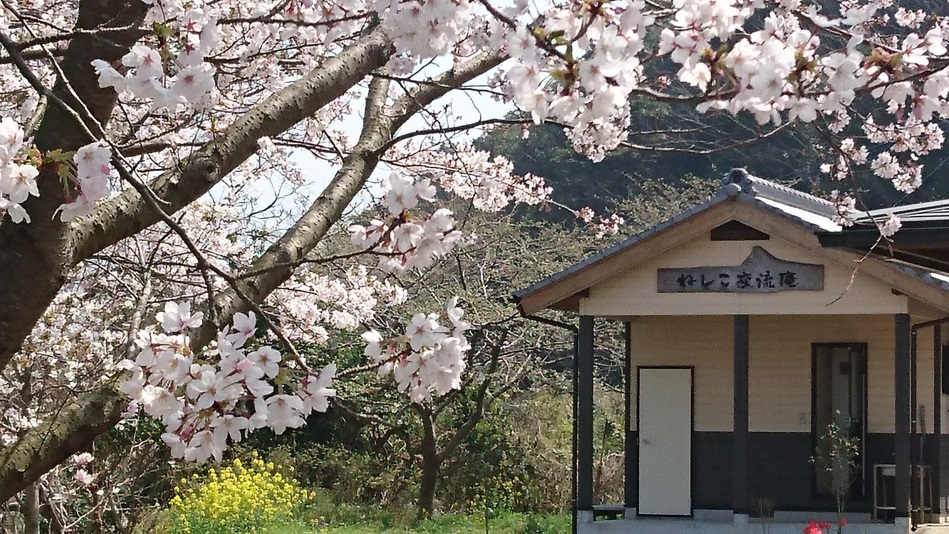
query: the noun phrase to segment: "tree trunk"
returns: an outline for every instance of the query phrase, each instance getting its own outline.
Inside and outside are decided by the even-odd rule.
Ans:
[[[423,433],[420,450],[422,473],[420,483],[418,501],[418,520],[431,517],[434,511],[434,499],[441,462],[439,457],[435,435],[433,416],[430,407],[418,407],[422,419]]]
[[[422,464],[422,473],[419,491],[418,504],[418,518],[423,519],[431,517],[434,511],[434,500],[440,466],[435,454],[430,455],[423,453]]]
[[[40,524],[41,520],[40,513],[40,506],[39,489],[38,484],[34,483],[27,487],[24,492],[23,506],[22,510],[24,521],[24,534],[40,534]]]
[[[14,224],[8,219],[0,223],[0,370],[12,358],[63,284],[69,264],[68,252],[71,247],[67,226],[53,215],[65,198],[64,191],[53,165],[40,167],[40,175],[37,181],[41,196],[30,198],[24,205],[33,220],[28,224]],[[77,106],[75,95],[80,99],[95,121],[104,125],[110,117],[118,96],[111,88],[100,88],[92,60],[118,61],[142,35],[138,30],[112,32],[108,40],[93,35],[95,29],[103,25],[138,27],[147,11],[147,3],[136,0],[83,0],[79,3],[76,29],[85,31],[71,39],[64,57],[59,64],[67,80],[58,78],[51,92],[55,97],[69,105]],[[84,129],[71,114],[58,105],[50,103],[36,132],[34,143],[41,152],[59,149],[71,151],[91,142]],[[94,133],[98,127],[88,123]]]

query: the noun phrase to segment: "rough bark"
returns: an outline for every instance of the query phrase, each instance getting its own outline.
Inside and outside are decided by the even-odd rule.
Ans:
[[[185,207],[206,193],[253,154],[260,138],[279,135],[342,95],[373,71],[386,63],[392,52],[391,44],[382,29],[376,28],[300,79],[247,111],[220,135],[181,161],[178,166],[155,179],[148,185],[161,201],[166,212],[173,213]],[[70,238],[73,247],[71,261],[77,263],[93,254],[158,222],[159,216],[135,190],[131,189],[97,207],[90,217],[81,219],[73,225]]]
[[[422,420],[423,433],[419,450],[421,458],[421,475],[418,502],[418,519],[423,519],[431,517],[434,511],[434,499],[441,462],[438,451],[433,418],[430,407],[418,407]]]
[[[37,181],[41,195],[29,200],[24,206],[33,219],[31,224],[13,224],[7,219],[0,227],[0,370],[10,360],[61,287],[65,270],[69,267],[68,238],[65,226],[52,216],[63,200],[63,189],[53,168],[43,167]],[[112,33],[108,42],[85,34],[79,35],[71,41],[60,66],[69,83],[59,78],[52,90],[53,95],[68,104],[76,105],[75,93],[99,123],[107,123],[116,102],[115,91],[99,89],[91,61],[98,57],[110,62],[123,56],[139,36],[138,31]],[[74,150],[90,141],[84,129],[68,111],[51,104],[37,130],[33,141],[42,152],[54,149]],[[77,28],[92,30],[103,25],[137,26],[144,16],[147,5],[140,1],[84,0],[79,5]]]
[[[42,194],[25,207],[33,216],[33,224],[0,226],[0,369],[10,360],[63,284],[66,269],[98,251],[153,224],[158,218],[132,190],[103,204],[89,217],[81,219],[68,228],[53,219],[53,213],[63,200],[58,182],[45,171],[41,176]],[[159,177],[151,185],[172,213],[196,199],[252,154],[260,137],[279,134],[335,99],[388,59],[390,45],[382,32],[377,30],[367,35],[304,78],[252,109],[224,134],[184,161],[176,170]],[[95,437],[113,427],[124,404],[124,396],[110,385],[82,396],[75,404],[59,413],[57,419],[29,432],[15,444],[0,451],[0,503],[72,454],[87,447]],[[98,122],[105,124],[115,104],[116,93],[98,89],[97,77],[89,62],[98,57],[113,61],[124,55],[136,39],[130,36],[125,50],[82,36],[73,40],[61,64],[73,88]],[[90,141],[80,126],[64,111],[51,105],[35,137],[39,148],[74,150]],[[127,3],[85,0],[80,7],[80,26],[88,29],[103,24],[132,24],[130,12],[143,16],[146,4],[133,0]],[[74,101],[63,84],[57,84],[53,93],[68,102]]]
[[[114,388],[116,380],[107,388],[85,395],[80,399],[67,405],[37,428],[31,430],[12,445],[0,450],[0,503],[5,501],[35,481],[42,475],[74,454],[86,449],[95,437],[108,430],[117,423],[127,403],[122,394]]]
[[[304,78],[257,106],[229,128],[227,132],[184,160],[177,169],[158,177],[150,186],[162,201],[167,212],[177,211],[197,199],[252,154],[260,137],[278,135],[342,94],[370,72],[387,62],[391,47],[382,31],[376,29]],[[255,262],[255,266],[277,266],[302,258],[317,245],[365,183],[392,137],[412,115],[450,91],[495,67],[505,59],[495,55],[476,59],[419,87],[389,106],[377,110],[385,99],[372,98],[366,103],[378,112],[367,119],[358,147],[347,156],[332,183],[297,224]],[[67,419],[73,422],[57,426],[54,433],[44,426],[30,432],[8,450],[0,450],[0,502],[22,489],[33,480],[72,454],[88,446],[94,438],[115,424],[125,404],[125,396],[110,385],[89,393],[78,400]],[[102,249],[155,223],[159,218],[134,191],[128,191],[102,205],[89,217],[77,221],[70,229],[67,264],[77,263]],[[242,288],[258,304],[292,274],[293,266],[271,269],[247,280]],[[219,293],[215,302],[218,325],[228,322],[234,313],[248,310],[248,305],[233,291]],[[203,331],[198,340],[208,341],[210,334]]]
[[[26,488],[23,497],[23,505],[22,512],[24,520],[24,534],[40,534],[40,504],[39,487],[35,482]]]
[[[253,262],[250,268],[251,272],[262,271],[251,279],[241,279],[240,288],[242,295],[255,303],[260,303],[293,273],[295,262],[302,260],[323,238],[335,222],[339,220],[344,210],[363,187],[377,164],[381,147],[391,136],[391,119],[384,110],[390,82],[382,78],[375,78],[372,82],[366,99],[364,124],[358,142],[342,164],[331,182],[303,216],[270,247]],[[231,289],[215,295],[215,315],[221,323],[228,321],[237,311],[247,311],[248,305],[235,290]],[[210,342],[218,327],[207,323],[195,340],[196,346],[202,346]]]

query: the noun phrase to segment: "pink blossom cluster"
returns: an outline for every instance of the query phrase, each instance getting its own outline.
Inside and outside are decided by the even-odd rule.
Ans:
[[[100,141],[80,148],[73,157],[76,173],[73,178],[74,198],[60,207],[60,217],[63,222],[67,222],[90,213],[98,201],[106,197],[110,192],[110,178],[112,173],[111,160],[112,153],[108,145]]]
[[[59,406],[68,401],[73,392],[97,385],[113,371],[115,347],[120,346],[127,337],[122,324],[127,318],[121,299],[98,293],[83,281],[88,269],[80,269],[72,273],[69,288],[57,295],[0,377],[0,446],[5,446],[15,442],[21,433],[42,423],[49,415],[50,406]],[[25,389],[20,379],[29,375],[29,387]],[[43,398],[44,402],[30,402],[31,399]]]
[[[625,222],[624,218],[616,214],[612,214],[608,216],[597,216],[593,209],[588,206],[574,212],[575,216],[581,220],[591,225],[597,238],[602,238],[607,235],[614,235],[618,233]]]
[[[31,196],[39,196],[36,178],[39,173],[36,167],[30,164],[22,163],[23,153],[26,147],[23,130],[12,118],[4,117],[0,122],[0,214],[7,213],[15,223],[30,222],[30,217],[21,204]]]
[[[151,44],[137,43],[121,60],[121,66],[113,65],[99,59],[92,62],[97,73],[100,88],[111,87],[118,93],[127,92],[131,98],[151,102],[151,108],[175,108],[179,105],[199,105],[204,103],[215,88],[215,68],[204,60],[219,42],[216,17],[212,12],[200,7],[185,8],[185,3],[173,2],[156,2],[150,10],[147,19],[169,33],[173,39],[163,38],[154,48]],[[164,61],[163,56],[173,55],[174,61]]]
[[[119,145],[138,175],[150,178],[174,168],[254,106],[364,44],[371,20],[380,20],[396,51],[387,66],[373,71],[392,78],[390,100],[428,84],[431,70],[498,53],[509,58],[481,88],[513,103],[534,120],[565,124],[573,147],[597,160],[623,143],[630,120],[630,97],[696,105],[700,110],[753,115],[760,123],[826,122],[837,146],[823,170],[841,181],[862,165],[901,191],[914,191],[926,176],[921,159],[945,144],[941,122],[949,115],[949,75],[945,37],[949,19],[904,9],[891,0],[848,0],[830,4],[804,0],[687,0],[614,2],[450,0],[305,0],[273,1],[142,0],[150,7],[143,26],[119,31],[141,32],[141,38],[116,62],[92,61],[101,87],[114,88],[120,100],[105,127],[106,142],[92,144],[64,157],[67,198],[58,216],[65,222],[86,214],[110,192],[110,144]],[[167,421],[167,438],[178,454],[196,459],[218,456],[226,443],[264,425],[281,431],[301,423],[305,413],[323,408],[332,391],[332,368],[313,374],[266,347],[247,348],[254,317],[238,315],[210,349],[195,356],[189,347],[189,331],[201,324],[200,316],[179,305],[162,313],[163,330],[141,335],[128,387],[148,413]],[[56,300],[10,368],[32,379],[40,393],[83,389],[104,374],[146,286],[156,286],[141,306],[229,289],[220,277],[202,280],[195,257],[165,226],[157,225],[117,244],[84,265],[104,281],[86,294],[76,273],[68,273],[70,295]],[[451,212],[425,203],[437,201],[436,186],[490,212],[515,204],[552,204],[550,189],[540,177],[516,175],[511,162],[458,141],[446,107],[428,106],[421,115],[444,143],[410,130],[379,157],[400,172],[390,177],[382,200],[386,215],[350,229],[353,243],[378,255],[380,269],[394,273],[424,267],[465,241]],[[293,127],[258,140],[256,154],[233,171],[213,193],[174,215],[211,264],[232,273],[249,264],[275,234],[297,220],[293,209],[308,205],[306,175],[291,162],[290,152],[301,151],[337,164],[354,145],[343,124],[365,97],[365,83],[353,83]],[[380,280],[361,267],[336,278],[303,267],[264,303],[290,339],[325,342],[333,329],[352,330],[370,321],[379,307],[405,301],[405,293],[391,278]],[[442,314],[417,314],[403,336],[391,340],[369,333],[369,352],[416,401],[457,388],[467,343],[451,316],[454,303]],[[0,100],[0,119],[0,212],[15,222],[29,221],[29,199],[44,190],[23,127],[40,107],[40,98],[11,62],[0,66],[5,97]],[[42,14],[42,24],[16,18],[12,8],[0,11],[0,25],[35,58],[68,44],[77,14],[74,4],[24,0],[15,6]],[[3,406],[3,444],[43,420],[42,410],[14,408],[9,400]],[[856,200],[841,190],[833,194],[839,224],[850,224],[856,216]],[[57,74],[48,60],[27,60],[40,83],[53,88]],[[622,221],[581,210],[577,215],[603,230],[616,231]],[[264,215],[256,210],[262,188],[281,196]],[[17,381],[0,376],[0,398],[15,399]],[[898,216],[877,221],[884,237],[900,229]],[[875,100],[875,106],[853,106],[856,96]]]
[[[460,388],[462,374],[466,368],[465,355],[470,346],[464,334],[472,326],[463,320],[464,312],[458,305],[458,298],[454,297],[448,301],[445,311],[441,313],[415,314],[405,328],[404,335],[389,339],[384,338],[377,330],[366,331],[361,337],[368,343],[364,353],[379,365],[378,372],[382,377],[391,373],[400,391],[407,393],[413,402],[431,401],[433,393],[439,396]],[[446,318],[449,324],[441,324]]]
[[[329,364],[317,373],[301,368],[293,369],[276,349],[265,345],[250,351],[245,345],[256,333],[256,316],[252,313],[235,315],[233,323],[219,333],[211,348],[199,356],[191,352],[188,332],[200,326],[203,320],[202,312],[192,312],[188,304],[169,302],[157,316],[162,332],[141,331],[136,342],[140,349],[134,361],[126,360],[123,366],[131,370],[133,376],[122,385],[123,391],[150,416],[163,421],[166,431],[161,437],[176,458],[202,462],[212,457],[219,461],[229,442],[239,442],[249,432],[266,427],[281,435],[288,428],[300,428],[311,411],[326,412],[330,398],[337,392],[331,386],[337,370],[335,364]],[[290,375],[303,375],[294,388],[287,387]],[[278,379],[283,372],[287,377]]]
[[[630,120],[629,98],[633,96],[696,104],[700,109],[752,114],[762,123],[825,118],[842,143],[855,140],[852,122],[875,123],[887,134],[872,142],[884,145],[868,152],[854,141],[857,159],[843,153],[831,156],[828,173],[844,177],[853,165],[865,165],[904,192],[917,188],[925,175],[919,157],[942,146],[940,119],[948,114],[949,74],[945,68],[947,20],[906,9],[889,0],[848,0],[832,11],[808,0],[675,0],[667,4],[554,1],[540,6],[527,2],[354,0],[270,2],[151,0],[146,24],[152,28],[116,63],[94,62],[102,85],[119,91],[121,111],[108,126],[109,133],[138,141],[161,139],[172,147],[142,161],[144,170],[165,168],[188,152],[178,146],[207,140],[239,114],[357,40],[368,20],[378,15],[395,47],[388,73],[414,81],[421,75],[417,66],[437,57],[459,63],[480,53],[502,52],[511,59],[492,76],[504,96],[537,121],[551,120],[565,124],[574,147],[597,160],[624,141]],[[489,210],[515,195],[544,197],[541,180],[524,176],[523,189],[487,167],[486,172],[460,173],[445,169],[446,187],[473,198]],[[283,136],[298,144],[346,147],[339,121],[362,89],[354,88]],[[432,145],[424,151],[447,160],[478,159],[469,145],[446,151]],[[860,93],[883,104],[868,116],[850,105]],[[12,88],[26,87],[6,66],[0,73]],[[26,214],[5,194],[6,211],[24,221]],[[63,27],[69,27],[71,14],[66,9],[49,15]],[[674,87],[669,83],[670,73],[655,70],[658,62],[672,62]],[[35,65],[42,78],[53,76],[44,64]],[[331,160],[335,150],[311,152]],[[430,123],[441,124],[443,117],[433,110]],[[194,115],[195,106],[208,115]],[[644,39],[650,31],[658,40]]]
[[[384,21],[393,34],[397,49],[409,57],[422,59],[447,55],[453,51],[460,37],[469,34],[476,19],[470,2],[463,0],[410,0],[405,2],[377,1],[373,3],[372,8],[381,13]]]
[[[492,156],[489,152],[475,149],[470,142],[454,143],[454,150],[449,151],[429,149],[411,145],[395,148],[392,155],[404,172],[421,177],[462,198],[472,200],[473,207],[486,212],[496,212],[514,204],[539,205],[552,201],[552,188],[548,186],[543,178],[529,174],[521,175],[515,174],[513,162],[503,156]]]
[[[91,485],[96,478],[85,469],[94,459],[91,453],[85,452],[73,456],[72,461],[78,468],[73,476],[73,481],[80,486],[87,487]]]
[[[554,3],[538,20],[525,4],[515,4],[512,12],[492,13],[503,33],[502,41],[515,64],[505,72],[507,95],[537,122],[552,118],[571,127],[569,135],[577,149],[597,160],[624,139],[629,113],[627,98],[632,94],[696,102],[701,112],[711,109],[752,113],[761,124],[789,119],[810,122],[827,115],[832,130],[842,134],[856,112],[850,106],[859,91],[866,91],[885,105],[887,127],[894,131],[921,130],[886,143],[906,147],[902,155],[886,154],[870,168],[903,192],[918,188],[922,172],[917,157],[942,145],[942,130],[934,118],[948,115],[949,75],[941,65],[946,58],[946,21],[896,7],[891,0],[854,0],[841,3],[839,16],[832,18],[821,13],[821,6],[800,0],[674,0],[669,8],[638,1],[618,4]],[[668,57],[678,66],[677,79],[696,91],[688,95],[664,94],[664,76],[649,78],[642,65],[656,55]],[[877,31],[891,19],[911,30],[900,36]],[[646,47],[643,36],[656,25],[660,39],[657,48]],[[752,16],[764,14],[762,27],[747,28]],[[908,137],[925,138],[914,144]]]
[[[387,180],[383,203],[394,222],[390,224],[376,218],[367,225],[350,225],[349,230],[351,242],[358,247],[371,250],[380,256],[378,267],[385,272],[399,273],[407,270],[424,268],[431,265],[436,259],[449,253],[462,237],[450,210],[442,208],[423,216],[414,216],[413,211],[421,200],[434,200],[436,191],[427,178],[416,182],[410,178],[393,172]]]
[[[272,293],[267,303],[274,308],[280,319],[280,327],[284,335],[295,341],[323,344],[329,339],[330,334],[328,329],[353,331],[374,319],[379,308],[403,304],[409,296],[401,286],[389,280],[382,280],[371,274],[366,266],[355,266],[339,276],[329,276],[315,273],[308,269],[301,269],[288,281]]]
[[[18,123],[9,117],[4,117],[0,122],[0,214],[6,213],[14,223],[31,222],[30,216],[22,205],[31,196],[40,196],[37,180],[39,172],[36,166],[26,162],[26,152],[30,144],[25,138],[25,133]],[[61,206],[58,211],[62,221],[66,222],[90,212],[97,201],[108,196],[110,190],[111,162],[111,150],[105,143],[97,142],[81,147],[73,156],[75,172],[66,175],[72,184],[75,196]]]
[[[834,222],[842,226],[852,226],[857,213],[856,204],[856,199],[849,194],[835,189],[831,194],[831,201],[834,205],[835,211],[833,218]]]

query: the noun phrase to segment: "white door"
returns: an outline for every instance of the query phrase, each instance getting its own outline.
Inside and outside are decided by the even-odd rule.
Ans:
[[[692,368],[640,368],[638,377],[639,399],[638,421],[639,441],[639,493],[638,514],[645,515],[691,516],[691,492]]]

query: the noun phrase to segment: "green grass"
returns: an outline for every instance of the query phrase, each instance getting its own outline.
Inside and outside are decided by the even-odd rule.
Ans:
[[[346,523],[332,522],[321,528],[284,527],[271,530],[266,534],[373,534],[382,533],[401,534],[405,533],[420,534],[486,534],[483,516],[448,515],[420,522],[411,527],[396,524],[396,519],[386,516]],[[488,534],[553,534],[568,533],[570,529],[570,517],[566,513],[552,516],[506,513],[490,520]],[[528,525],[536,528],[527,529]]]

